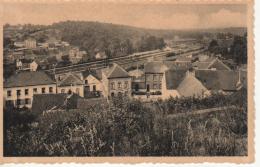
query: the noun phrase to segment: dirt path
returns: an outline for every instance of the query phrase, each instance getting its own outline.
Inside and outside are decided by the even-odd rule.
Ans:
[[[166,117],[170,118],[174,118],[187,116],[200,114],[204,114],[214,112],[222,111],[228,109],[236,109],[237,107],[233,105],[232,106],[228,106],[220,107],[205,109],[193,111],[191,112],[183,113],[171,114]]]

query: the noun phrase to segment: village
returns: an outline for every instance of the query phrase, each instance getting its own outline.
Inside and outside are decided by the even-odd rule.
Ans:
[[[15,49],[6,49],[5,60],[5,65],[13,61],[15,66],[12,75],[4,79],[4,106],[7,108],[13,107],[18,108],[38,109],[36,105],[39,101],[47,106],[40,112],[57,111],[62,110],[72,98],[75,102],[74,109],[79,108],[78,104],[82,104],[82,101],[92,100],[109,102],[114,97],[125,97],[140,100],[144,102],[155,101],[161,99],[188,97],[206,98],[216,93],[228,95],[247,87],[247,72],[246,65],[234,66],[220,56],[210,53],[206,44],[193,39],[180,39],[176,38],[172,40],[162,49],[157,51],[141,52],[137,53],[121,58],[117,61],[114,59],[108,59],[104,52],[97,52],[94,61],[93,59],[94,67],[79,63],[86,55],[86,51],[82,51],[77,47],[72,47],[68,42],[55,40],[51,40],[42,44],[31,37],[21,42],[14,42]],[[50,51],[56,50],[55,60],[51,63],[45,63],[52,58],[39,60],[39,56],[32,57],[26,53],[37,51],[44,48]],[[64,49],[68,55],[67,59],[73,64],[64,65],[60,68],[74,67],[73,69],[56,72],[59,68],[57,60],[65,60],[64,56]],[[102,64],[102,66],[97,66],[99,60],[106,60],[106,64]],[[126,58],[134,55],[136,56],[126,61]],[[230,37],[226,35],[226,41],[230,41]],[[80,65],[85,68],[79,68]]]

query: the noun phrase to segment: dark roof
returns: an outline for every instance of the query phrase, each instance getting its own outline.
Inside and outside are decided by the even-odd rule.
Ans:
[[[44,85],[55,84],[55,82],[50,76],[45,73],[41,71],[23,71],[25,72],[20,72],[16,74],[13,75],[6,80],[6,82],[4,82],[4,86],[5,88],[14,87],[33,86],[36,85]]]
[[[166,71],[168,67],[162,62],[160,61],[152,61],[154,62],[149,62],[144,65],[144,73],[164,73],[165,71],[165,69]]]
[[[100,75],[97,71],[91,70],[87,70],[83,72],[82,73],[83,77],[85,78],[89,76],[90,75],[91,75],[98,79],[99,80],[101,80],[102,76],[100,76]]]
[[[125,78],[130,77],[127,71],[126,71],[121,67],[118,65],[114,63],[112,67],[105,69],[103,71],[107,77],[108,78],[110,79],[115,78]]]
[[[182,81],[186,75],[187,70],[169,70],[165,72],[166,84],[166,88],[171,90],[173,89],[177,89],[177,88]]]
[[[80,109],[95,109],[93,108],[98,109],[96,108],[104,109],[109,107],[108,104],[108,102],[106,98],[91,98],[87,99],[81,98],[83,99],[79,99],[77,102],[77,108]]]
[[[58,85],[60,86],[64,86],[79,85],[83,85],[83,81],[76,75],[71,73],[69,74],[68,75],[68,76],[61,81]]]
[[[33,113],[38,114],[42,114],[43,111],[52,110],[50,109],[55,110],[76,109],[77,107],[77,101],[83,98],[75,94],[70,94],[72,95],[66,94],[37,94],[33,96],[32,111]]]
[[[208,88],[206,89],[215,90],[230,90],[230,91],[238,89],[237,88],[237,84],[239,79],[239,75],[238,71],[217,70],[216,70],[197,70],[195,73],[196,78],[200,80],[204,86]]]
[[[35,60],[31,59],[21,59],[19,60],[23,63],[31,63]]]

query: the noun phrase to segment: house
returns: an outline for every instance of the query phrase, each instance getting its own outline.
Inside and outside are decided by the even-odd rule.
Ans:
[[[18,70],[22,70],[26,71],[27,70],[32,71],[36,71],[38,67],[38,63],[34,60],[30,59],[18,59],[16,62],[16,67]]]
[[[187,70],[182,70],[184,69],[179,70],[173,69],[169,69],[171,70],[166,71],[162,81],[162,99],[166,99],[170,97],[191,97],[193,96],[198,97],[202,97],[209,94],[209,92],[207,88],[196,78],[194,72]]]
[[[81,59],[82,61],[83,56],[85,56],[87,54],[86,51],[80,51],[78,47],[75,47],[69,50],[69,57],[70,61],[74,64],[78,63]]]
[[[80,77],[75,74],[71,73],[69,73],[62,79],[57,81],[57,93],[67,94],[71,94],[73,93],[77,94],[82,97],[84,97],[84,85],[83,81]]]
[[[140,92],[146,92],[145,78],[144,71],[140,69],[136,68],[138,69],[133,70],[128,72],[129,74],[132,78],[132,89],[133,93]]]
[[[123,96],[121,95],[130,96],[131,94],[132,79],[131,77],[128,73],[128,72],[118,65],[114,63],[112,66],[106,68],[101,70],[103,87],[104,87],[104,96],[106,97]]]
[[[202,70],[206,69],[219,70],[231,70],[227,65],[222,62],[222,61],[215,57],[210,57],[206,58],[207,59],[201,61],[197,61],[193,63],[193,68],[195,69]]]
[[[163,75],[166,70],[168,70],[169,67],[162,62],[160,61],[152,61],[154,62],[149,62],[144,65],[145,83],[146,91],[149,92],[153,92],[160,91],[161,89],[161,84]]]
[[[24,46],[28,49],[35,49],[37,46],[36,40],[31,38],[27,39],[24,41]]]
[[[32,113],[37,115],[44,114],[52,112],[65,111],[63,110],[77,109],[78,105],[78,101],[83,98],[79,96],[76,94],[35,94],[37,95],[33,95],[32,109]]]
[[[104,52],[99,52],[95,55],[95,59],[106,59],[107,57],[106,53]]]
[[[48,75],[45,73],[41,71],[24,71],[13,75],[7,79],[4,83],[4,99],[6,106],[12,106],[22,108],[22,107],[26,107],[31,108],[34,93],[35,94],[45,94],[50,93],[48,94],[56,93],[56,84],[54,80]]]
[[[100,73],[99,75],[97,71],[94,71],[88,70],[83,72],[82,71],[82,75],[84,83],[84,93],[86,97],[92,93],[96,93],[98,95],[102,94],[103,90],[103,86],[101,81],[101,77],[102,77]]]
[[[216,70],[218,71],[210,70],[196,70],[195,73],[195,77],[202,82],[203,85],[209,90],[213,92],[221,92],[225,93],[232,92],[239,90],[243,85],[242,86],[243,83],[240,72],[238,71]]]

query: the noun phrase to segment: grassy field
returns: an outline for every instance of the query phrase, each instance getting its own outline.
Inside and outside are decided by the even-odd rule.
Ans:
[[[247,114],[246,99],[236,95],[237,99],[227,97],[223,98],[217,97],[217,99],[223,99],[223,101],[204,103],[205,99],[198,100],[195,103],[193,98],[185,99],[170,99],[167,101],[159,101],[155,104],[147,105],[137,100],[123,99],[114,99],[113,104],[111,108],[102,108],[87,110],[62,111],[55,113],[50,113],[45,115],[35,116],[29,111],[5,111],[4,116],[4,155],[7,156],[235,156],[243,156],[247,155]],[[214,107],[218,107],[217,102],[220,106],[223,104],[228,105],[241,104],[236,107],[204,113],[190,114],[196,110],[208,108]],[[181,108],[173,108],[172,102],[180,104]],[[172,116],[181,112],[182,116]],[[153,105],[161,105],[157,108]],[[192,100],[194,106],[190,105]],[[213,98],[210,100],[217,100]]]

